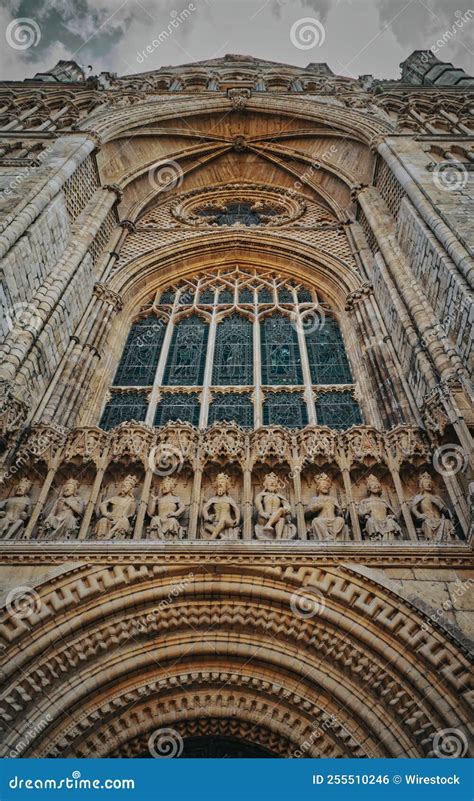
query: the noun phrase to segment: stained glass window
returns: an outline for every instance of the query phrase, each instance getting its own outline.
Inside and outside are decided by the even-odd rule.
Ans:
[[[195,426],[199,425],[200,407],[198,393],[165,393],[162,398],[156,409],[154,424],[157,427],[165,425],[169,421],[177,421],[188,422]]]
[[[253,383],[253,327],[251,321],[237,314],[233,314],[223,319],[217,326],[213,375],[213,385],[249,385]]]
[[[114,381],[114,386],[147,386],[153,383],[164,337],[165,325],[161,320],[153,316],[149,316],[134,323],[130,331]]]
[[[214,294],[215,294],[213,289],[208,288],[201,291],[200,294],[199,303],[207,305],[212,305],[214,302]]]
[[[353,381],[338,323],[333,318],[326,318],[322,326],[308,327],[306,331],[306,342],[312,382],[316,384],[349,384]]]
[[[203,380],[209,327],[205,321],[194,315],[177,322],[173,334],[165,370],[163,383],[166,385],[183,386],[201,385]]]
[[[266,393],[263,409],[263,421],[264,425],[279,425],[294,428],[300,428],[305,426],[308,422],[306,404],[302,393],[277,392],[273,393]]]
[[[102,416],[100,423],[100,427],[108,431],[123,422],[135,421],[142,422],[145,420],[148,403],[146,393],[142,392],[129,392],[125,393],[114,393],[111,399],[107,404]]]
[[[175,294],[175,290],[171,288],[170,288],[161,293],[160,302],[162,304],[168,304],[172,305],[174,302]]]
[[[274,314],[262,320],[260,325],[261,339],[262,379],[263,384],[274,385],[295,385],[303,383],[302,378],[301,361],[296,330],[289,317],[278,314]]]
[[[195,294],[193,289],[190,287],[186,287],[181,293],[179,299],[179,305],[190,305],[193,303]]]
[[[285,304],[289,304],[294,302],[293,295],[290,289],[286,288],[280,288],[278,291],[279,302]]]
[[[297,291],[298,301],[300,303],[309,303],[313,302],[313,299],[311,293],[307,288],[302,287]]]
[[[354,425],[359,425],[363,423],[359,406],[350,392],[328,392],[320,394],[316,402],[316,412],[318,425],[325,425],[331,428],[338,429],[346,429]]]
[[[240,290],[239,296],[239,300],[241,304],[254,304],[254,294],[253,289],[248,287],[244,287],[244,288]]]
[[[245,428],[251,428],[253,425],[253,405],[249,394],[237,393],[213,393],[213,399],[209,409],[209,425],[218,422],[234,422]]]
[[[232,225],[238,224],[247,226],[260,225],[263,221],[262,217],[270,217],[279,214],[275,209],[262,206],[257,209],[250,202],[236,202],[229,203],[223,208],[216,207],[205,208],[197,212],[200,216],[212,218],[219,226]]]
[[[273,293],[271,289],[267,287],[263,287],[258,290],[258,303],[267,304],[274,304],[274,298]]]
[[[218,303],[223,304],[233,304],[234,300],[234,292],[226,288],[219,291],[218,299]]]

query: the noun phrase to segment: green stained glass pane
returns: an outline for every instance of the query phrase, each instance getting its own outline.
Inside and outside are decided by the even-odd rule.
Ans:
[[[168,393],[163,395],[162,399],[156,409],[154,424],[156,428],[164,425],[169,422],[178,422],[176,421],[188,422],[198,427],[199,422],[200,410],[199,397],[197,393]]]
[[[199,303],[207,305],[212,305],[214,302],[214,290],[210,289],[205,289],[200,292]]]
[[[239,300],[241,304],[254,304],[254,293],[252,289],[248,287],[244,287],[244,288],[240,290],[239,296]]]
[[[164,336],[166,325],[160,320],[152,315],[134,323],[130,331],[114,380],[114,386],[148,386],[153,384]]]
[[[174,330],[164,374],[163,384],[177,386],[193,386],[202,384],[205,366],[207,344],[209,327],[206,322],[194,315],[177,323]]]
[[[337,322],[331,318],[326,318],[323,325],[314,329],[309,328],[306,332],[306,342],[312,382],[316,384],[350,384],[353,380],[343,341]]]
[[[363,424],[360,408],[350,392],[328,392],[320,395],[316,402],[316,412],[318,425],[325,425],[331,428],[338,429],[346,429],[354,425],[358,425]]]
[[[145,393],[141,392],[129,392],[125,393],[116,393],[107,404],[103,413],[100,423],[100,427],[106,430],[110,430],[123,422],[129,422],[133,420],[139,422],[143,422],[146,416],[148,405],[148,401]]]
[[[213,380],[213,385],[249,385],[253,383],[253,326],[249,320],[237,314],[224,318],[216,327],[216,339],[214,359]]]
[[[260,325],[261,339],[262,373],[262,383],[269,385],[295,385],[303,383],[302,376],[301,361],[296,330],[289,317],[275,314],[262,320]]]
[[[267,304],[274,304],[274,298],[273,293],[271,289],[267,287],[262,287],[258,292],[258,303]]]
[[[305,401],[302,393],[274,392],[276,393],[266,393],[263,409],[263,419],[264,425],[279,425],[291,428],[301,428],[308,424],[307,410]]]
[[[208,426],[218,422],[233,422],[245,428],[251,428],[253,425],[253,406],[250,395],[239,393],[215,393],[209,408],[209,417]]]

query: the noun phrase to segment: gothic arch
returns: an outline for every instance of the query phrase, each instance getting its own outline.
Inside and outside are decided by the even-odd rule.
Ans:
[[[65,571],[35,588],[39,600],[26,620],[6,609],[0,631],[3,642],[9,644],[11,656],[6,676],[5,712],[10,721],[5,741],[6,753],[33,727],[49,720],[25,756],[85,756],[90,744],[108,739],[111,751],[120,751],[128,737],[146,737],[162,725],[186,729],[201,719],[234,717],[240,725],[252,724],[285,738],[292,752],[310,737],[310,752],[314,756],[430,756],[434,734],[451,725],[464,731],[468,717],[468,662],[459,644],[400,596],[374,580],[343,566],[314,568],[306,564],[264,566],[265,560],[243,567],[238,557],[214,556],[210,571],[204,553],[199,559],[177,549],[165,557],[169,568],[148,562],[124,566],[111,555],[109,565],[86,565]],[[301,592],[316,602],[309,617],[301,602]]]

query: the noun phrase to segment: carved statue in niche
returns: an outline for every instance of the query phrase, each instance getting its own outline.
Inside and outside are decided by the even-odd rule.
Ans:
[[[410,501],[410,510],[416,526],[423,539],[434,541],[443,541],[456,538],[450,510],[446,507],[441,497],[433,493],[433,480],[429,473],[425,472],[419,477],[419,485],[420,493],[414,496]]]
[[[127,539],[131,534],[131,523],[136,511],[136,502],[133,493],[134,488],[138,484],[136,477],[132,475],[127,475],[122,482],[118,494],[107,499],[100,504],[100,513],[102,516],[99,520],[96,527],[96,535],[97,539]]]
[[[151,518],[147,531],[147,539],[153,539],[174,540],[183,538],[185,534],[185,529],[181,526],[179,522],[185,511],[185,507],[180,496],[174,495],[174,491],[176,484],[176,480],[170,476],[166,476],[163,480],[160,487],[161,491],[157,496],[151,495],[148,505],[148,514]]]
[[[255,529],[257,539],[293,539],[296,534],[296,526],[291,522],[292,512],[290,504],[286,497],[281,493],[282,483],[276,474],[272,472],[265,476],[263,483],[263,490],[256,496],[255,501],[258,519]]]
[[[15,537],[21,537],[27,522],[31,514],[31,500],[29,494],[32,484],[27,478],[23,478],[18,482],[15,494],[8,498],[0,502],[0,539],[11,539]]]
[[[61,539],[68,540],[76,537],[80,527],[80,523],[84,512],[84,501],[78,493],[78,481],[73,478],[69,478],[64,484],[58,499],[55,502],[51,511],[41,525],[38,538],[56,540]]]
[[[386,500],[382,496],[382,487],[378,479],[375,475],[369,475],[366,481],[368,496],[358,503],[358,512],[362,522],[362,527],[366,535],[369,540],[378,540],[389,541],[402,536],[402,531],[396,519],[396,513]]]
[[[323,473],[316,479],[316,486],[319,493],[309,501],[306,511],[306,517],[312,517],[310,533],[310,538],[320,541],[339,540],[347,539],[348,531],[344,518],[344,510],[340,506],[336,496],[330,494],[332,483],[331,479],[327,474]]]
[[[234,499],[228,494],[230,487],[230,479],[228,475],[224,473],[219,473],[216,478],[215,484],[216,494],[212,497],[203,505],[202,512],[202,518],[203,522],[201,532],[201,538],[206,539],[238,539],[240,536],[240,510]]]

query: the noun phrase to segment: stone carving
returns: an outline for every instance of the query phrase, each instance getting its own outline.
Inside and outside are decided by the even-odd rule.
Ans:
[[[230,479],[228,475],[224,473],[219,473],[216,478],[215,486],[216,490],[216,495],[212,496],[203,506],[202,511],[202,518],[203,522],[201,530],[201,537],[204,539],[238,539],[240,536],[240,510],[235,500],[228,494],[230,487]]]
[[[31,500],[29,494],[32,484],[28,479],[24,478],[17,483],[16,491],[14,495],[0,502],[0,539],[11,539],[15,537],[21,537],[31,513]]]
[[[419,534],[422,539],[434,541],[445,541],[451,539],[456,539],[454,527],[449,509],[445,505],[442,499],[437,495],[433,494],[433,481],[429,473],[425,472],[419,477],[419,485],[420,493],[414,496],[410,501],[410,510]]]
[[[231,102],[233,110],[244,110],[251,96],[251,90],[247,88],[236,87],[228,90],[228,96]]]
[[[345,540],[348,536],[348,530],[344,518],[344,510],[340,506],[336,496],[330,494],[332,483],[330,478],[327,474],[323,473],[316,479],[316,486],[319,493],[309,501],[306,512],[306,517],[312,517],[309,533],[311,538],[319,541],[338,540]]]
[[[148,514],[151,519],[147,530],[146,539],[156,539],[171,540],[182,539],[185,535],[185,529],[181,526],[180,521],[185,511],[185,507],[179,495],[174,495],[174,491],[176,484],[176,480],[170,476],[166,476],[161,483],[161,493],[157,496],[151,495],[148,505]]]
[[[39,530],[38,539],[62,540],[68,540],[73,539],[77,536],[84,511],[84,502],[78,493],[78,483],[76,479],[70,478],[64,484],[58,499],[55,502],[51,511],[41,525]]]
[[[2,379],[0,382],[0,433],[4,436],[11,434],[19,429],[26,419],[28,411],[27,403],[16,397],[14,387],[9,381]]]
[[[276,474],[272,472],[265,476],[263,483],[263,490],[255,497],[255,503],[258,519],[255,529],[256,537],[260,539],[293,539],[296,534],[296,527],[291,521],[293,515],[289,501],[280,491],[282,487],[282,483]]]
[[[358,512],[362,522],[362,527],[365,532],[366,538],[370,540],[378,540],[389,541],[402,536],[402,531],[396,519],[396,513],[386,500],[382,496],[382,487],[378,479],[375,475],[369,475],[366,481],[368,496],[359,503],[358,508]]]
[[[117,539],[115,540],[127,539],[131,537],[131,524],[136,511],[136,502],[134,496],[133,491],[138,482],[135,476],[129,474],[123,480],[118,494],[107,499],[100,504],[100,514],[102,515],[97,524],[95,532],[97,539]]]

